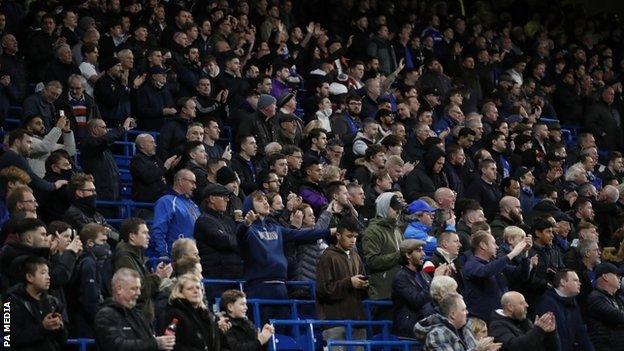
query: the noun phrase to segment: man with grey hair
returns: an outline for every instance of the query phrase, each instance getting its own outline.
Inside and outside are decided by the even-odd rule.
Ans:
[[[132,200],[139,202],[155,202],[167,191],[167,185],[164,177],[166,171],[179,162],[180,157],[175,155],[171,157],[164,162],[156,156],[156,145],[153,135],[146,133],[138,135],[135,140],[136,153],[130,162],[129,169],[132,176],[133,185],[132,192]]]
[[[466,327],[468,311],[462,296],[457,293],[449,293],[440,300],[439,307],[440,313],[433,314],[417,323],[414,327],[414,333],[417,339],[425,340],[425,350],[463,350],[486,351],[492,351],[500,349],[500,343],[494,343],[492,337],[486,337],[477,341],[470,328]]]
[[[128,268],[120,268],[112,277],[112,300],[107,301],[97,313],[95,319],[96,343],[100,349],[109,350],[143,349],[148,350],[172,350],[175,344],[175,335],[165,335],[155,337],[151,326],[136,308],[137,300],[140,296],[141,280],[138,272]]]
[[[491,321],[489,325],[489,335],[492,335],[496,341],[502,343],[503,349],[512,351],[515,350],[532,350],[536,351],[559,350],[559,339],[556,329],[557,325],[555,315],[551,312],[547,312],[540,316],[536,316],[535,323],[531,323],[527,318],[527,314],[528,306],[523,295],[515,291],[511,291],[506,293],[502,296],[500,301],[501,309],[497,309],[492,315]]]
[[[63,94],[60,100],[57,104],[59,110],[63,110],[70,122],[72,130],[74,130],[76,140],[80,142],[86,135],[86,125],[88,121],[97,118],[101,118],[99,109],[93,97],[85,92],[88,85],[86,80],[82,75],[72,74],[68,80],[68,90],[67,94]]]
[[[46,132],[50,131],[55,124],[58,113],[55,103],[62,94],[63,88],[62,84],[58,81],[53,80],[46,83],[42,91],[41,92],[37,92],[25,99],[23,106],[23,117],[40,116],[43,120]]]
[[[617,219],[623,211],[621,206],[617,204],[620,197],[620,195],[618,188],[612,185],[606,185],[600,192],[597,199],[599,199],[593,205],[595,216],[595,223],[598,225],[599,239],[601,246],[615,246],[611,244],[620,244],[618,243],[611,243],[612,234],[619,229],[620,225]]]
[[[77,65],[72,62],[72,54],[70,46],[66,44],[60,44],[55,49],[55,60],[49,64],[45,72],[43,82],[58,81],[62,83],[64,88],[67,89],[67,84],[69,76],[73,74],[81,74],[81,73]]]

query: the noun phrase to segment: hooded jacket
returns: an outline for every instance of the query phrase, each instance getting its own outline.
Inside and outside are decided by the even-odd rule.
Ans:
[[[256,219],[248,228],[244,223],[239,225],[236,235],[241,254],[244,261],[244,278],[248,283],[256,281],[285,281],[287,277],[287,260],[284,254],[283,246],[285,242],[295,241],[301,243],[311,243],[322,238],[329,239],[330,229],[316,229],[296,230],[280,226],[270,218]],[[252,198],[248,195],[243,204],[243,211],[244,215],[252,209]]]
[[[464,326],[458,330],[451,323],[447,318],[440,314],[434,314],[420,321],[415,325],[413,330],[416,338],[425,341],[424,351],[472,351],[476,350],[476,340],[470,329]]]
[[[439,158],[445,156],[444,151],[436,147],[432,147],[424,156],[424,161],[416,166],[406,177],[404,190],[405,200],[409,203],[423,196],[434,197],[434,192],[441,187],[449,187],[448,179],[443,169],[436,173],[433,172],[433,168]]]
[[[383,193],[377,200],[377,218],[370,221],[368,226],[365,230],[363,240],[363,253],[368,273],[370,274],[370,278],[369,295],[371,299],[389,299],[391,296],[393,278],[400,267],[399,262],[400,255],[399,250],[399,245],[403,240],[403,233],[396,225],[396,219],[386,218],[389,205],[393,193]]]
[[[424,224],[416,220],[409,223],[406,228],[404,234],[404,239],[415,239],[420,240],[425,242],[424,250],[427,256],[427,257],[431,257],[437,247],[437,237],[428,234],[431,230],[431,227]]]

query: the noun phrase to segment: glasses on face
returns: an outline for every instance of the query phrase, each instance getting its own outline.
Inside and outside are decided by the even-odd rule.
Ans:
[[[182,179],[191,183],[192,184],[196,184],[196,180],[194,180],[186,178],[182,178]]]

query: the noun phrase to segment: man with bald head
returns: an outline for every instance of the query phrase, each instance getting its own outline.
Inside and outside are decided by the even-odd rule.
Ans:
[[[154,202],[164,194],[167,189],[167,185],[164,177],[165,173],[170,167],[178,162],[179,157],[173,156],[164,162],[156,156],[156,144],[152,135],[144,133],[137,136],[135,140],[136,153],[130,163],[129,167],[133,182],[132,195],[132,200],[139,202]]]
[[[509,226],[515,226],[524,227],[523,222],[522,210],[520,201],[518,198],[510,196],[504,196],[499,202],[499,211],[490,225],[492,233],[499,245],[502,241],[504,229]]]
[[[599,243],[601,247],[611,246],[611,239],[612,235],[619,227],[617,219],[622,212],[622,207],[618,205],[618,202],[620,195],[619,189],[612,185],[605,185],[598,195],[598,201],[593,204],[593,208],[595,213],[595,222],[598,226],[599,236]]]
[[[557,325],[555,315],[551,312],[544,313],[542,316],[536,316],[534,324],[527,317],[527,310],[529,306],[525,300],[523,295],[515,291],[511,291],[504,294],[501,299],[501,308],[493,312],[489,328],[489,335],[493,336],[496,342],[502,343],[502,349],[511,351],[522,350],[540,351],[555,350],[559,350],[559,339],[556,330]]]

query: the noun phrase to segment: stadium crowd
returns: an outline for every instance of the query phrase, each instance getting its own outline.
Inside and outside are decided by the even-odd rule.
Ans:
[[[425,350],[624,350],[624,213],[623,26],[616,14],[591,14],[568,2],[365,0],[180,0],[146,0],[1,1],[0,6],[0,121],[5,127],[0,166],[0,293],[11,305],[10,342],[14,350],[63,350],[68,337],[95,339],[98,350],[258,350],[264,348],[277,330],[272,324],[254,325],[247,317],[246,299],[316,299],[315,317],[324,320],[365,320],[363,300],[392,300],[392,307],[376,306],[372,319],[392,321],[393,335],[418,340]],[[202,283],[203,278],[245,280],[245,292]],[[262,307],[262,322],[286,316],[282,307]],[[323,329],[323,339],[345,339],[344,326]],[[315,294],[285,285],[292,281],[315,281]],[[352,338],[368,340],[367,330],[355,328]],[[219,297],[218,312],[211,307]]]

